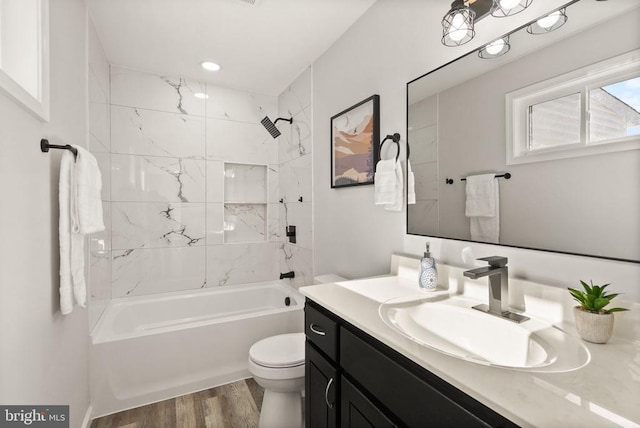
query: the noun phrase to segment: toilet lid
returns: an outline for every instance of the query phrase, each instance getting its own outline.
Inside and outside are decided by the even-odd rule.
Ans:
[[[261,340],[252,345],[249,351],[250,358],[257,364],[267,367],[290,367],[299,365],[304,363],[305,355],[304,347],[305,343],[305,337],[304,333],[293,333],[291,334],[286,334],[269,337]]]

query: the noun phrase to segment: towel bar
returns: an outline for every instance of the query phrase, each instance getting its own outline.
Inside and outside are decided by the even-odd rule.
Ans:
[[[49,151],[50,148],[57,149],[62,149],[71,151],[74,155],[74,157],[77,157],[77,149],[76,149],[70,145],[57,145],[49,144],[49,141],[46,139],[41,139],[40,144],[41,151],[45,153]]]
[[[495,178],[501,178],[510,179],[512,175],[510,174],[512,173],[507,172],[507,173],[501,174],[497,174],[496,173]],[[445,180],[446,184],[453,184],[454,182],[454,180],[450,178],[446,178]],[[466,181],[468,179],[466,178],[467,177],[459,179],[462,181]]]

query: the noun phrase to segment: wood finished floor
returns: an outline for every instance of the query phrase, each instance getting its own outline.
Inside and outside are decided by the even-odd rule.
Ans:
[[[251,377],[250,378],[214,388],[117,413],[96,419],[92,421],[91,428],[250,428],[257,427],[264,391]]]

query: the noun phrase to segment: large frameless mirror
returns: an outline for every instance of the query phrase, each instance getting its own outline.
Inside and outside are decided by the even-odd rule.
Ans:
[[[473,241],[638,262],[640,258],[640,62],[640,8],[636,0],[597,1],[581,0],[570,4],[484,47],[408,83],[407,98],[409,159],[415,178],[416,203],[407,206],[407,229],[409,234]],[[487,239],[472,232],[473,211],[467,218],[467,177],[481,174],[495,174],[500,196],[493,196],[498,233],[495,239]]]

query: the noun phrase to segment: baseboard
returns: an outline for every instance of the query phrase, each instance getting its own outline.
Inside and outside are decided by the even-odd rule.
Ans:
[[[92,420],[93,408],[94,407],[90,404],[86,412],[82,423],[81,428],[89,428],[91,424]]]

